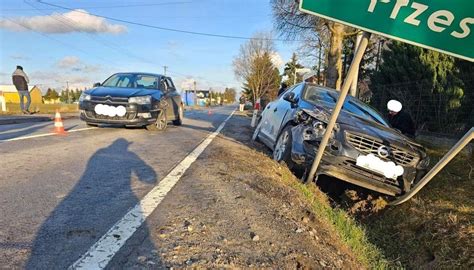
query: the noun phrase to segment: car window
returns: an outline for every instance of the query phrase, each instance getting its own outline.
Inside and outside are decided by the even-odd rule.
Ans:
[[[142,75],[138,75],[136,79],[137,88],[156,89],[158,89],[157,78],[154,76]]]
[[[374,121],[379,123],[385,126],[389,126],[385,119],[376,110],[372,108],[368,105],[352,97],[348,96],[345,101],[343,107],[345,111],[356,115],[370,121]],[[334,106],[337,101],[339,94],[333,91],[327,89],[310,86],[308,86],[303,96],[303,100],[307,101],[314,104],[318,104],[325,103],[329,106]]]
[[[138,88],[155,89],[159,89],[157,81],[158,81],[158,77],[156,76],[144,74],[136,74],[132,73],[130,74],[125,73],[121,74],[115,74],[106,80],[102,85],[106,87],[129,88]]]
[[[302,91],[304,87],[304,84],[298,84],[300,85],[296,85],[291,91],[295,93],[295,97],[299,99],[301,97]]]
[[[166,80],[167,86],[168,84],[168,89],[172,90],[170,91],[174,91],[176,90],[172,82],[168,77]]]

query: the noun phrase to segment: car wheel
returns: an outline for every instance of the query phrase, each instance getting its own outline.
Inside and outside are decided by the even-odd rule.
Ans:
[[[167,127],[167,123],[166,112],[164,111],[160,111],[157,118],[156,122],[154,124],[148,125],[146,126],[147,130],[154,131],[164,131]]]
[[[291,158],[292,136],[291,129],[291,125],[287,125],[281,132],[278,137],[277,142],[274,148],[273,155],[273,159],[278,162],[285,162],[290,169],[292,166]]]
[[[258,137],[261,129],[262,123],[263,123],[262,118],[261,120],[258,124],[253,134],[252,139],[254,141],[258,142],[260,141]]]
[[[173,121],[173,125],[177,126],[181,126],[183,123],[184,115],[184,111],[183,106],[180,106],[178,110],[178,119],[177,119]]]

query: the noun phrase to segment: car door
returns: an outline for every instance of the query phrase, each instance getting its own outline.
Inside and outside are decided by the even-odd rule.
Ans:
[[[282,94],[275,100],[269,104],[267,106],[261,120],[262,121],[260,131],[263,135],[273,142],[277,139],[274,137],[272,128],[275,127],[273,123],[275,118],[278,111],[277,107],[279,106],[278,103],[287,102],[283,100],[283,94]],[[294,87],[289,88],[286,92],[291,92]]]
[[[273,114],[272,120],[270,124],[271,136],[272,141],[275,143],[277,139],[280,132],[293,115],[291,112],[297,108],[293,108],[291,103],[283,99],[286,94],[291,92],[295,93],[296,100],[300,100],[302,89],[304,88],[304,84],[298,84],[292,89],[281,96],[278,103],[276,105],[272,110]]]
[[[179,111],[179,107],[180,107],[182,103],[181,96],[177,91],[176,87],[172,81],[168,76],[165,80],[169,91],[170,101],[170,107],[172,107],[172,111],[173,115],[168,119],[178,119]]]
[[[160,80],[160,89],[162,89],[163,93],[162,101],[160,102],[164,102],[167,104],[166,111],[166,116],[168,120],[173,120],[175,119],[174,112],[171,89],[169,87],[166,77],[161,77]]]

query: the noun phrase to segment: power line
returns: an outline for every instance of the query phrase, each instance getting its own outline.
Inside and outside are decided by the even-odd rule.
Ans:
[[[178,1],[174,2],[155,3],[139,4],[131,4],[121,5],[101,6],[80,7],[76,7],[76,9],[99,9],[120,8],[140,7],[155,6],[173,5],[182,4],[186,4],[193,3],[193,1]],[[35,9],[2,9],[2,11],[26,11],[33,10]],[[56,10],[56,8],[44,8],[40,10]]]
[[[302,42],[303,40],[274,39],[272,38],[256,38],[241,36],[226,35],[220,34],[216,34],[201,32],[184,30],[172,28],[158,26],[136,22],[127,20],[119,19],[107,16],[90,13],[63,6],[58,5],[42,1],[43,0],[36,0],[40,3],[46,5],[63,9],[77,12],[94,16],[99,17],[113,21],[134,25],[144,27],[166,31],[187,34],[212,37],[232,39],[245,40],[250,40],[255,39],[275,41],[281,42],[298,41]]]
[[[64,19],[57,18],[59,17],[53,16],[52,18],[60,22],[65,24],[75,31],[86,33],[88,34],[87,37],[103,45],[104,46],[112,49],[122,53],[132,58],[135,58],[141,61],[151,64],[155,64],[147,59],[134,55],[124,48],[122,48],[118,45],[117,45],[112,42],[108,41],[108,42],[104,41],[93,35],[82,30],[82,29],[75,27],[76,23],[68,18],[62,14],[58,14]],[[31,3],[30,3],[26,0],[24,0],[25,3],[32,7],[39,12],[43,14],[45,14],[45,13]]]
[[[88,52],[74,46],[70,44],[66,43],[62,41],[51,37],[45,34],[35,30],[28,26],[22,23],[18,22],[15,21],[5,17],[2,18],[5,19],[11,22],[36,33],[44,37],[52,40],[60,44],[69,48],[71,48],[82,53],[90,56]],[[117,65],[117,64],[111,61],[101,57],[94,56],[94,58],[97,58],[103,61],[109,63],[107,64]]]

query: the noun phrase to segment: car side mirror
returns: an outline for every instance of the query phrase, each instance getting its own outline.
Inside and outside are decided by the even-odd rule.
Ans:
[[[95,83],[94,82],[93,87],[100,87],[101,85],[101,83],[99,82]]]
[[[285,94],[283,98],[286,102],[287,101],[293,105],[296,105],[298,103],[298,99],[296,97],[294,92],[290,92],[286,94]]]

